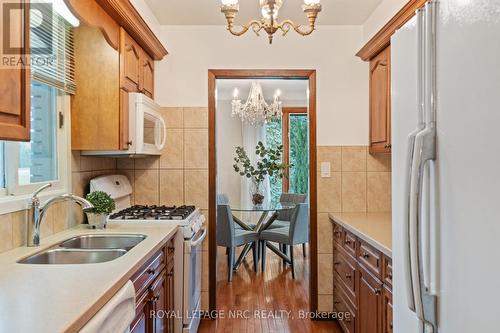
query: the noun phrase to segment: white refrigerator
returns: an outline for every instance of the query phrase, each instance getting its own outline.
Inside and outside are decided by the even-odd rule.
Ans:
[[[393,326],[396,333],[438,332],[445,333],[500,333],[500,0],[440,0],[430,2],[415,17],[396,32],[391,41],[392,127],[393,258],[394,276],[393,302]]]

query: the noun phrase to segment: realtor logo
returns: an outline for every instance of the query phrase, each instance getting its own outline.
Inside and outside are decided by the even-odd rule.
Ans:
[[[17,2],[4,2],[1,7],[2,29],[1,37],[2,53],[2,66],[28,66],[37,58],[37,62],[48,56],[52,56],[53,50],[53,45],[52,34],[46,32],[51,32],[53,28],[53,12],[52,3],[42,2],[31,3],[28,0],[27,3]],[[29,29],[30,45],[25,48],[23,44],[25,41],[25,29]],[[29,7],[29,22],[25,21],[27,10]]]

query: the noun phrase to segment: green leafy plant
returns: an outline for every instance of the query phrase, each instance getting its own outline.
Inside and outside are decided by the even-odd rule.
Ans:
[[[93,204],[94,208],[89,212],[97,214],[110,214],[115,208],[115,202],[108,193],[101,191],[95,191],[87,194],[86,198],[89,202]]]
[[[236,147],[236,156],[234,159],[235,163],[233,166],[234,170],[241,176],[246,177],[257,183],[264,181],[266,175],[282,178],[286,176],[285,170],[291,166],[281,162],[281,158],[283,151],[283,144],[275,148],[266,148],[263,143],[259,141],[254,152],[259,159],[253,164],[248,156],[248,155],[243,147]]]

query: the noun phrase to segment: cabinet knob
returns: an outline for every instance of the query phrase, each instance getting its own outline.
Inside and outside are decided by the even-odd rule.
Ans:
[[[342,264],[339,262],[334,262],[335,267],[336,266]]]
[[[352,277],[353,276],[349,273],[346,273],[345,276],[347,279],[351,279]]]
[[[334,305],[337,305],[341,303],[341,301],[334,301]]]
[[[153,269],[148,269],[146,272],[146,273],[151,275],[155,273],[155,270]]]
[[[383,147],[386,149],[391,149],[392,145],[393,144],[387,144]]]
[[[132,141],[128,141],[127,144],[129,146],[133,145],[132,144]]]
[[[364,259],[368,259],[370,257],[369,253],[365,252],[362,254],[362,256]]]
[[[380,295],[381,293],[381,289],[380,288],[376,288],[374,291],[376,295]]]
[[[351,240],[345,240],[345,244],[351,245],[349,244],[351,244]]]

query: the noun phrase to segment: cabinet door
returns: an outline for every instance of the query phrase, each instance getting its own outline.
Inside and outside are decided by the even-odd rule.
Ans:
[[[152,332],[157,333],[165,333],[169,332],[167,325],[167,321],[169,313],[167,313],[168,309],[167,308],[168,300],[167,298],[168,282],[166,270],[163,270],[157,279],[151,287],[152,295],[151,301],[151,305],[152,309],[157,315],[151,317],[150,319],[152,323]]]
[[[386,286],[384,286],[383,291],[383,308],[382,306],[383,314],[383,328],[382,333],[393,333],[393,313],[392,294],[391,290]]]
[[[370,153],[390,153],[391,149],[391,132],[390,87],[390,46],[388,46],[370,61]]]
[[[142,51],[141,61],[140,78],[140,91],[152,98],[154,97],[154,61],[146,52]]]
[[[130,333],[148,333],[148,327],[150,326],[148,322],[149,320],[148,314],[149,310],[149,298],[148,291],[144,291],[142,295],[138,297],[136,304],[136,316],[132,322],[130,329]]]
[[[120,97],[119,130],[119,145],[121,150],[127,150],[132,143],[129,137],[129,98],[128,93],[125,89],[120,89]]]
[[[129,34],[122,28],[120,30],[120,77],[121,75],[120,83],[122,88],[129,92],[135,92],[139,91],[140,71],[141,48]]]
[[[26,61],[25,54],[29,49],[29,6],[27,1],[10,1],[0,0],[0,4],[3,10],[3,35],[5,40],[2,40],[3,46],[1,55],[4,57],[4,62],[0,67],[0,139],[5,140],[15,140],[30,141],[30,70],[20,64],[20,60]],[[19,5],[23,11],[23,15],[19,15]],[[4,63],[10,59],[12,63]],[[10,5],[13,10],[7,10]]]
[[[360,266],[358,266],[358,313],[357,320],[358,326],[357,333],[377,333],[381,332],[382,322],[382,313],[381,309],[382,305],[382,283],[370,273]]]

